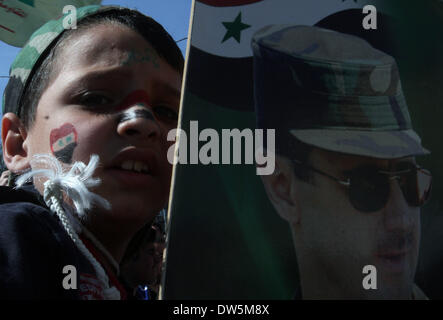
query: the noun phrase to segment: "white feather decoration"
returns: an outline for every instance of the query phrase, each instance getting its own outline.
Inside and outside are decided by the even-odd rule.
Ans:
[[[107,200],[89,191],[88,188],[94,187],[100,185],[100,179],[91,177],[99,164],[99,157],[96,155],[92,155],[87,166],[81,161],[75,162],[67,172],[63,170],[61,163],[54,156],[47,154],[39,154],[32,157],[31,164],[34,167],[38,167],[43,168],[32,170],[20,176],[16,181],[16,186],[20,187],[32,178],[48,178],[44,183],[44,201],[52,211],[56,213],[66,231],[78,248],[92,264],[100,281],[101,281],[104,289],[103,291],[105,299],[116,300],[120,299],[120,292],[114,287],[109,287],[109,278],[101,265],[90,252],[78,236],[78,233],[82,231],[82,227],[76,218],[66,213],[62,206],[63,202],[63,191],[71,199],[79,217],[84,216],[87,210],[91,209],[93,203],[110,210],[111,206]]]
[[[89,191],[88,188],[94,187],[100,184],[100,179],[91,177],[99,164],[99,157],[96,155],[92,155],[87,166],[81,161],[75,162],[68,172],[64,172],[62,165],[54,156],[46,154],[39,154],[34,156],[31,162],[31,166],[35,167],[39,167],[43,169],[32,170],[20,176],[16,182],[18,188],[33,177],[43,177],[48,179],[45,183],[45,193],[52,193],[51,196],[62,197],[61,191],[65,192],[67,196],[71,199],[78,215],[82,217],[87,210],[91,209],[93,202],[108,210],[112,207],[109,202],[100,196]]]

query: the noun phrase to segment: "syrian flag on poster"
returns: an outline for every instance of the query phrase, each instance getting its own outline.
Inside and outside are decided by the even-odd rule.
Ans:
[[[10,45],[18,47],[22,47],[32,34],[32,33],[49,20],[56,19],[63,15],[63,8],[68,5],[74,6],[77,8],[94,4],[100,4],[101,0],[18,0],[0,0],[0,40]]]
[[[362,8],[364,4],[359,0],[231,0],[196,0],[195,3],[190,41],[191,45],[188,61],[188,67],[186,83],[186,90],[214,104],[228,108],[247,111],[253,111],[252,74],[252,51],[250,45],[252,35],[262,27],[273,24],[290,24],[313,25],[334,14],[351,9]]]

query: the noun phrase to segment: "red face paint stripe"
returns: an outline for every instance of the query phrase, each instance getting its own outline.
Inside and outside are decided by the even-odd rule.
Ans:
[[[143,90],[136,90],[128,95],[120,105],[116,107],[115,111],[121,111],[127,109],[127,108],[135,105],[138,103],[145,103],[148,107],[150,104],[150,100],[148,94]]]
[[[53,144],[59,139],[68,135],[72,133],[74,133],[74,141],[76,144],[77,140],[77,133],[74,126],[73,125],[69,123],[65,123],[60,127],[52,130],[50,134],[50,143],[51,151],[54,152],[53,148]]]

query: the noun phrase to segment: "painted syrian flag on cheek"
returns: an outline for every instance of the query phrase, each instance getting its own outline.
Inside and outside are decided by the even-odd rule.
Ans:
[[[196,0],[193,17],[190,54],[188,60],[188,68],[186,84],[186,89],[202,98],[221,106],[241,110],[253,111],[252,82],[252,51],[250,45],[252,35],[264,26],[272,24],[290,24],[313,25],[338,12],[362,7],[361,1],[351,0],[208,0]],[[361,20],[357,28],[361,27]]]
[[[77,144],[77,133],[73,125],[66,123],[59,128],[52,130],[50,136],[50,145],[52,153],[60,160],[65,163],[70,163],[72,159],[73,152]]]

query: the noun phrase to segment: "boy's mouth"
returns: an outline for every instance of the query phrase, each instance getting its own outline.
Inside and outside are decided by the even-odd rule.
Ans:
[[[150,173],[149,166],[148,164],[141,161],[133,160],[126,160],[121,163],[120,168],[121,169],[128,171],[131,171],[139,173],[144,173],[148,174]]]
[[[149,175],[153,176],[157,171],[157,159],[156,154],[154,150],[146,149],[140,149],[131,147],[124,150],[117,155],[113,160],[107,168],[118,171],[122,173],[130,174],[145,175]]]

